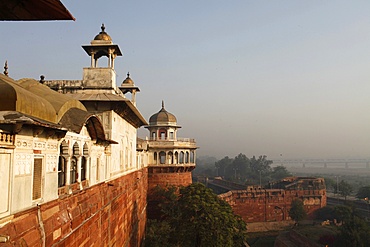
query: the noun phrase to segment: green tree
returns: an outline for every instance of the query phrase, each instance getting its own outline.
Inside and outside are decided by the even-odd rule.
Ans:
[[[341,196],[345,197],[345,201],[347,197],[347,196],[351,194],[352,190],[352,186],[348,183],[343,180],[341,180],[341,181],[338,185],[338,191]]]
[[[356,195],[356,197],[360,199],[364,199],[368,201],[369,201],[370,195],[370,186],[363,186],[365,187],[360,187]]]
[[[240,217],[233,214],[230,205],[213,193],[211,189],[206,188],[203,184],[196,183],[189,186],[180,188],[175,200],[168,196],[162,198],[170,198],[169,202],[164,203],[165,207],[162,208],[163,217],[161,217],[163,223],[157,226],[159,233],[159,239],[156,239],[155,228],[148,224],[147,231],[151,231],[146,240],[147,246],[157,246],[159,240],[167,242],[161,246],[176,246],[189,247],[198,246],[206,247],[243,246],[246,239],[246,226],[244,222]],[[168,240],[162,233],[169,229]]]
[[[337,242],[336,242],[335,246],[341,246],[345,247],[349,246],[358,247],[367,247],[370,241],[370,230],[368,225],[364,220],[359,217],[355,215],[352,215],[349,219],[345,221],[343,225],[339,228],[340,231]]]
[[[289,216],[297,223],[302,220],[305,219],[306,215],[307,215],[302,201],[298,199],[296,199],[292,201],[290,210],[289,211]]]
[[[224,158],[220,160],[215,162],[215,166],[217,170],[217,175],[219,176],[226,177],[231,165],[233,161],[233,159],[231,159],[227,156],[224,157]]]
[[[326,188],[328,191],[335,191],[336,185],[336,181],[334,179],[327,177],[324,178],[325,182]]]
[[[280,166],[277,166],[272,169],[271,178],[275,180],[280,180],[286,177],[292,176],[292,174],[288,171],[286,167],[282,165],[278,165]]]

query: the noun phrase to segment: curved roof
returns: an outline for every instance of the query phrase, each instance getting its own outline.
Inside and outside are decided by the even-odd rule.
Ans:
[[[88,113],[83,104],[79,101],[55,91],[33,79],[27,79],[27,78],[16,81],[4,75],[0,74],[0,90],[1,94],[0,101],[0,111],[12,111],[21,113],[34,118],[54,124],[59,124],[63,128],[71,129],[73,132],[76,128],[69,128],[65,121],[62,121],[63,117],[65,120],[71,113],[71,109],[74,109],[80,112]],[[81,118],[73,119],[74,122],[82,122],[86,119],[86,115]]]
[[[149,120],[149,125],[175,125],[177,124],[177,120],[175,116],[167,111],[164,107],[164,103],[162,100],[162,106],[161,110],[157,113],[151,116]]]
[[[87,111],[85,107],[81,102],[70,97],[66,95],[59,93],[40,83],[40,82],[33,79],[29,79],[25,78],[26,79],[21,79],[17,81],[20,86],[30,92],[46,100],[50,103],[54,110],[56,115],[56,122],[60,121],[65,113],[69,111],[71,108],[75,108],[79,109],[83,111]],[[43,108],[38,108],[41,109]]]
[[[0,111],[14,111],[22,113],[50,122],[57,123],[57,118],[55,109],[49,101],[27,90],[17,83],[12,79],[4,75],[0,74],[0,90],[1,94],[0,101]]]

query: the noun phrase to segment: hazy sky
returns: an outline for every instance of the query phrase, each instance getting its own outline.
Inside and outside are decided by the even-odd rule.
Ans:
[[[90,66],[90,59],[80,46],[88,44],[100,30],[101,23],[105,24],[107,32],[125,55],[114,60],[119,84],[124,80],[128,71],[141,91],[137,97],[137,106],[146,119],[161,109],[161,100],[165,100],[165,108],[176,116],[181,127],[178,136],[195,138],[199,147],[198,155],[210,155],[220,158],[227,155],[232,157],[241,152],[248,156],[265,154],[270,158],[298,158],[323,158],[370,157],[370,1],[220,1],[216,0],[200,1],[157,0],[153,1],[131,1],[61,0],[75,17],[77,21],[31,22],[1,22],[0,61],[8,60],[10,76],[16,79],[27,77],[38,78],[43,73],[47,79],[82,79],[82,68]],[[148,133],[144,130],[139,132],[141,136]]]

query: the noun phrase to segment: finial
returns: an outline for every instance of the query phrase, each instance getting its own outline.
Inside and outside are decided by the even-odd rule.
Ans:
[[[128,71],[127,75],[127,78],[130,78],[130,73]]]
[[[40,80],[38,81],[42,84],[44,84],[45,80],[44,81],[45,77],[44,75],[40,75]]]
[[[164,100],[162,100],[162,107],[164,110]]]
[[[100,32],[105,32],[105,27],[103,22],[101,28],[102,31]]]
[[[4,69],[4,75],[8,76],[8,63],[6,59]]]

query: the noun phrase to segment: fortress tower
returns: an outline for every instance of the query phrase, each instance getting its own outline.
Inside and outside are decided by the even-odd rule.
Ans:
[[[162,100],[162,107],[160,111],[151,116],[149,120],[149,125],[145,126],[149,131],[150,135],[148,142],[149,159],[148,164],[148,188],[149,190],[157,186],[186,186],[192,183],[191,171],[195,168],[196,148],[197,150],[196,144],[194,139],[177,137],[177,130],[182,127],[177,124],[177,120],[175,116],[167,111],[164,106],[164,102]]]

